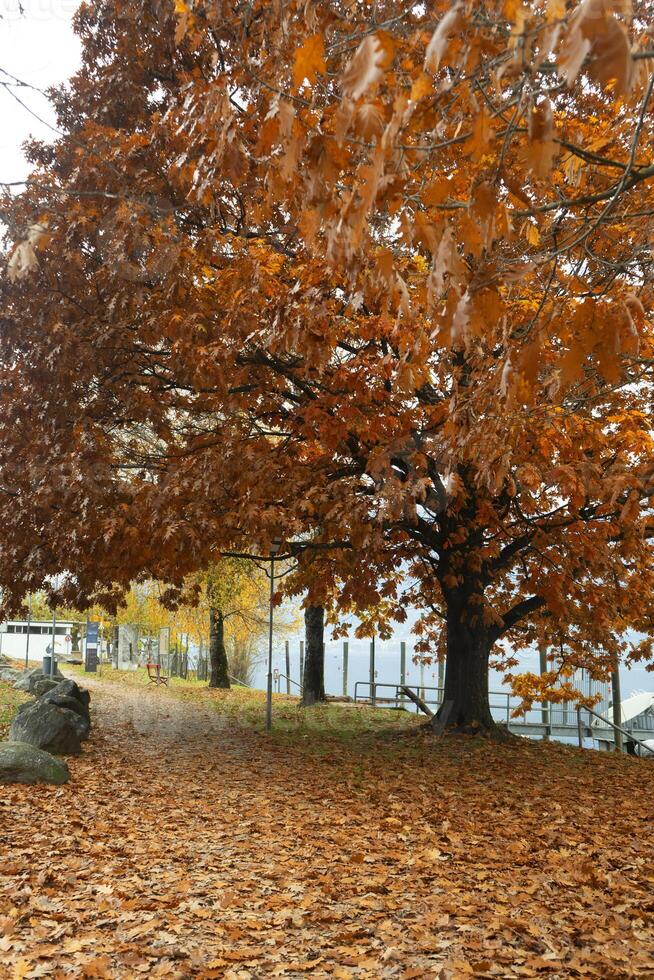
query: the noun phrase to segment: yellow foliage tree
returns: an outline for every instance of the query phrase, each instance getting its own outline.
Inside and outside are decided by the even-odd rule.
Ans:
[[[190,642],[202,649],[209,637],[208,653],[211,666],[209,685],[216,687],[229,687],[230,674],[248,683],[256,657],[256,645],[267,629],[268,615],[268,580],[264,571],[253,563],[232,558],[226,558],[212,564],[209,568],[188,578],[181,590],[173,594],[158,581],[151,579],[132,583],[115,615],[95,606],[90,616],[103,622],[106,635],[120,625],[136,626],[141,634],[153,639],[163,627],[171,627],[171,643],[182,646]],[[292,612],[288,617],[277,617],[276,633],[297,627],[297,616]]]

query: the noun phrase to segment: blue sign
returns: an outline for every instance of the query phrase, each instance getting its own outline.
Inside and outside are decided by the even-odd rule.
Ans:
[[[97,671],[98,659],[99,622],[88,622],[86,630],[85,669],[86,672],[93,672]]]

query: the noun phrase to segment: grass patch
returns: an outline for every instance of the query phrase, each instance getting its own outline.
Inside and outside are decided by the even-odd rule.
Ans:
[[[273,698],[273,729],[276,734],[296,737],[309,736],[331,736],[342,739],[350,739],[362,736],[400,732],[414,727],[423,720],[408,711],[397,710],[330,702],[307,708],[300,707],[298,697],[274,693]],[[172,677],[168,688],[160,688],[156,691],[176,699],[209,707],[245,727],[263,731],[265,727],[265,714],[266,696],[264,691],[235,686],[228,690],[209,689],[205,681]],[[135,671],[116,671],[104,666],[102,673],[94,676],[103,683],[126,686],[133,689],[154,690],[154,685],[149,685],[147,671],[140,668]],[[84,668],[65,665],[65,673],[71,676],[84,676]]]
[[[14,716],[19,706],[31,697],[25,692],[15,690],[10,682],[4,682],[0,681],[0,738],[5,738],[9,727]]]
[[[632,757],[582,750],[570,745],[517,738],[507,743],[492,742],[473,734],[435,740],[426,730],[424,716],[408,711],[348,705],[336,702],[301,709],[298,697],[273,693],[273,732],[267,739],[281,750],[289,749],[313,760],[318,767],[326,766],[325,772],[348,769],[352,789],[361,790],[382,771],[413,779],[420,773],[420,793],[436,783],[456,785],[463,774],[481,787],[510,785],[510,792],[515,795],[516,771],[526,772],[544,786],[552,780],[571,798],[577,791],[580,781],[619,779],[632,773],[635,767],[651,778],[654,774],[654,765]],[[145,668],[123,673],[104,665],[102,673],[91,676],[108,688],[124,687],[155,699],[184,701],[226,717],[237,727],[262,734],[265,730],[266,692],[236,686],[227,691],[208,688],[204,680],[171,678],[169,688],[151,686]],[[84,668],[62,664],[65,674],[84,683]]]

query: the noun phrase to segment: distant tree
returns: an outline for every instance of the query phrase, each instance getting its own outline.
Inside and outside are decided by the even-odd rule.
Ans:
[[[239,682],[248,686],[253,686],[256,668],[265,661],[263,647],[260,641],[260,636],[252,634],[239,634],[231,636],[231,642],[228,643],[228,660],[232,677],[235,682]]]
[[[26,618],[29,612],[33,621],[47,621],[52,619],[52,609],[44,591],[38,591],[25,598],[22,603],[20,609],[20,614]]]
[[[257,646],[262,644],[268,632],[268,580],[266,574],[258,564],[246,559],[224,558],[211,564],[208,569],[187,578],[185,596],[193,601],[181,605],[174,615],[179,629],[191,634],[196,642],[209,635],[210,687],[230,687],[230,676],[247,684],[260,657],[256,653]],[[275,633],[277,637],[296,626],[293,611],[282,617],[276,616]],[[230,648],[238,669],[231,663],[227,653]]]

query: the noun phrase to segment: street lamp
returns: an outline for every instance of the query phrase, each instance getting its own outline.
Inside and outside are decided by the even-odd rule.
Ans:
[[[56,624],[56,609],[53,605],[52,637],[52,649],[50,663],[50,667],[49,674],[51,679],[54,678],[55,672],[55,646]]]
[[[267,683],[266,716],[266,731],[270,732],[272,728],[272,701],[273,679],[272,667],[273,645],[273,608],[275,571],[274,569],[275,557],[279,552],[281,545],[281,539],[276,538],[271,542],[270,555],[270,573],[269,630],[268,664]]]
[[[29,666],[29,652],[30,642],[31,626],[32,604],[32,596],[30,592],[28,595],[28,604],[27,627],[25,654],[25,669],[27,670]]]
[[[54,678],[56,672],[55,653],[56,622],[57,622],[56,604],[53,602],[52,638],[52,647],[49,673],[50,679]],[[59,578],[56,574],[54,577],[54,591],[56,592],[59,582]]]

